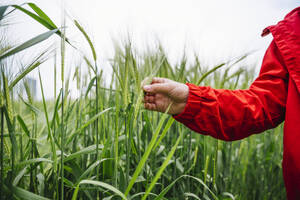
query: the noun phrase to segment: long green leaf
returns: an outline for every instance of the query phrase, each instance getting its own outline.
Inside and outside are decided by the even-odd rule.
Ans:
[[[51,19],[35,4],[33,3],[28,3],[29,6],[43,19],[54,28],[57,29],[57,27]]]
[[[91,165],[88,169],[87,168],[85,172],[84,170],[84,174],[83,172],[78,179],[76,184],[74,185],[76,185],[82,180],[88,176],[88,174],[92,172],[98,165],[107,160],[113,160],[113,158],[104,158],[104,159],[97,161]]]
[[[138,197],[139,197],[138,199],[140,199],[140,197],[141,196],[145,194],[145,192],[142,192],[132,195],[130,199],[132,200]],[[152,196],[157,197],[158,195],[153,193],[149,193],[148,196]],[[167,200],[164,198],[162,198],[162,200]]]
[[[79,191],[79,186],[83,184],[89,184],[97,186],[104,188],[113,192],[122,198],[122,199],[127,200],[127,197],[120,191],[116,188],[106,183],[98,181],[88,180],[82,180],[77,186],[73,194],[72,200],[76,200],[77,199],[78,189]]]
[[[43,52],[33,61],[33,62],[15,77],[13,81],[9,84],[9,90],[12,90],[15,85],[20,81],[28,74],[39,66],[47,60],[47,58],[45,58],[45,56],[48,51],[47,50]]]
[[[53,115],[51,124],[51,128],[53,128],[55,124],[55,120],[59,109],[58,110],[61,94],[62,96],[62,91],[61,89],[55,103]]]
[[[27,172],[27,168],[29,167],[24,167],[15,178],[12,184],[13,186],[17,186],[17,185],[22,178],[25,174]]]
[[[108,108],[97,114],[91,118],[91,119],[84,123],[84,125],[83,125],[73,133],[70,135],[68,139],[66,144],[68,145],[73,139],[76,135],[83,131],[86,127],[92,123],[98,118],[105,113],[114,108],[111,108],[113,107],[109,108]]]
[[[52,35],[58,31],[58,29],[56,29],[54,30],[48,31],[33,38],[18,46],[6,52],[1,55],[0,56],[0,60],[4,59],[5,58],[15,54],[22,51],[39,43],[47,39]]]
[[[165,127],[164,128],[164,129],[155,145],[153,148],[153,151],[155,151],[155,150],[161,142],[162,140],[165,136],[167,132],[170,128],[174,122],[175,120],[174,118],[170,118],[167,123]]]
[[[19,187],[13,186],[11,187],[12,191],[14,194],[15,195],[20,198],[26,200],[49,200],[49,199],[38,195],[23,189]]]
[[[56,25],[53,22],[39,7],[32,3],[28,3],[28,4],[37,14],[37,15],[30,11],[18,5],[9,5],[19,10],[32,18],[39,23],[45,27],[50,30],[58,29]],[[61,32],[59,30],[55,33],[61,37],[65,37]],[[64,39],[73,47],[76,49],[70,42],[68,38]],[[23,4],[24,5],[27,3]]]
[[[129,193],[136,180],[138,176],[142,170],[144,165],[150,154],[152,149],[156,142],[158,136],[162,127],[164,122],[168,116],[168,114],[164,113],[160,120],[158,125],[147,148],[138,165],[131,179],[125,192],[126,197]]]
[[[57,158],[55,145],[55,141],[53,133],[51,129],[49,121],[47,108],[44,93],[43,84],[41,79],[40,70],[39,72],[39,78],[41,90],[42,95],[42,99],[44,111],[48,132],[48,138],[50,138],[50,142],[51,148],[54,164],[53,165],[53,169],[55,173],[57,170]]]
[[[66,162],[78,157],[84,154],[89,154],[95,152],[96,149],[96,145],[92,145],[90,146],[89,146],[81,150],[69,155],[64,158],[64,162]],[[99,146],[99,148],[103,148],[103,144],[102,146]]]
[[[13,7],[19,10],[32,18],[36,21],[43,25],[44,26],[48,29],[50,30],[57,29],[57,27],[56,26],[52,26],[48,21],[41,17],[26,9],[18,5],[10,5]],[[60,33],[59,34],[60,36]]]
[[[200,85],[201,82],[210,74],[214,72],[218,69],[225,65],[225,63],[223,63],[221,64],[216,66],[207,72],[197,81],[196,85]]]
[[[188,175],[183,175],[181,176],[176,179],[163,190],[154,200],[159,200],[163,198],[166,194],[175,184],[177,182],[183,178],[189,178],[198,182],[199,184],[200,182],[200,185],[204,186],[204,188],[208,190],[215,200],[218,200],[218,198],[209,188],[202,180],[196,177]]]
[[[19,148],[18,147],[18,146],[15,133],[14,130],[14,128],[12,122],[10,118],[7,110],[6,107],[3,107],[4,115],[6,117],[7,127],[9,132],[9,136],[12,144],[12,148],[14,153],[17,153]]]
[[[46,162],[53,163],[53,161],[45,158],[33,158],[35,159],[30,159],[19,163],[16,165],[20,166],[32,164],[42,162]]]
[[[0,23],[2,19],[3,19],[5,11],[6,11],[9,6],[1,6],[0,9]]]
[[[30,137],[30,132],[25,123],[20,115],[17,115],[17,119],[21,127],[25,133],[28,137],[29,139]]]
[[[40,111],[42,110],[40,110],[34,106],[29,103],[27,103],[20,95],[19,97],[24,104],[36,115],[37,115],[42,112]]]
[[[96,79],[96,76],[92,78],[89,83],[85,94],[85,96],[86,98],[88,94],[93,86]]]
[[[193,193],[187,192],[188,193],[184,193],[184,197],[185,195],[189,200],[190,198],[188,197],[191,197],[198,200],[201,200],[197,195]]]
[[[159,178],[160,178],[163,172],[169,163],[170,160],[175,152],[176,149],[179,143],[182,139],[182,133],[181,131],[180,135],[175,144],[172,148],[167,157],[158,171],[150,184],[146,191],[144,196],[143,196],[142,200],[145,200],[149,194]]]

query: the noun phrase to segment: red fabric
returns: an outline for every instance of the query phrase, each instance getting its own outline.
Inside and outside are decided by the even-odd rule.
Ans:
[[[198,86],[187,83],[189,87],[189,95],[186,107],[182,113],[173,117],[178,121],[184,124],[195,131],[205,135],[209,135],[218,139],[229,141],[238,140],[247,137],[252,134],[259,133],[265,130],[276,127],[280,123],[285,120],[284,135],[283,172],[287,195],[288,200],[300,200],[300,7],[295,9],[286,16],[284,20],[279,22],[277,25],[266,28],[263,32],[263,36],[272,33],[274,39],[266,52],[259,76],[247,90],[236,90],[214,89],[210,87],[202,86]]]

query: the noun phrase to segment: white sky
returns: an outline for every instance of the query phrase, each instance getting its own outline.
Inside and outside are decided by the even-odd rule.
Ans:
[[[253,50],[258,50],[252,59],[261,62],[262,55],[273,37],[260,38],[260,34],[266,26],[275,24],[294,8],[300,5],[296,0],[228,0],[224,1],[218,0],[130,0],[65,0],[66,9],[71,17],[80,21],[80,22],[92,37],[97,50],[100,66],[107,72],[111,71],[105,63],[113,54],[113,39],[120,41],[129,35],[134,45],[141,51],[145,50],[147,46],[153,46],[159,40],[168,53],[170,60],[174,63],[180,59],[185,51],[190,59],[195,53],[209,64],[213,65]],[[17,43],[22,42],[47,30],[23,14],[15,14],[13,18],[14,24],[9,28],[10,38]],[[61,12],[59,0],[32,0],[44,10],[56,24],[60,26]],[[41,68],[44,86],[53,91],[53,77],[48,75],[53,73],[53,65],[52,61],[44,64]],[[88,53],[88,48],[80,33],[67,23],[67,36]],[[49,41],[26,53],[21,57],[25,60],[32,56],[38,49],[45,48]],[[80,61],[69,55],[69,67]],[[6,1],[20,3],[25,1]],[[51,96],[52,92],[48,92],[47,97]],[[55,35],[51,41],[58,39]],[[37,76],[33,72],[32,76]]]

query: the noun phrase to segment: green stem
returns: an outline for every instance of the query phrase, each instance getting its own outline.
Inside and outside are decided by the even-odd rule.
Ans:
[[[65,35],[65,28],[66,22],[64,8],[64,1],[62,0],[62,27],[64,27],[62,32],[63,32],[61,39],[61,80],[62,86],[61,105],[62,103],[61,110],[61,181],[61,200],[65,199],[64,198],[64,161],[63,163],[64,155],[64,139],[65,141],[64,134],[64,91],[64,75],[65,57],[65,44],[66,40]]]
[[[64,114],[64,88],[62,85],[62,93],[61,98],[62,98],[61,115],[61,200],[63,200],[64,194],[64,180],[63,182],[64,176],[64,161],[63,163],[64,155],[64,116],[63,118]]]
[[[216,185],[217,171],[218,154],[219,146],[219,142],[220,141],[216,140],[216,146],[214,160],[214,166],[213,171],[214,169],[213,183],[214,188]]]
[[[99,126],[98,117],[95,121],[96,138],[96,163],[99,159],[99,139],[98,124]],[[96,114],[98,114],[99,110],[98,100],[99,96],[98,91],[98,68],[95,60],[96,77],[95,82],[96,80],[96,87],[95,85],[96,89]],[[96,168],[96,172],[97,180],[99,180],[99,164]],[[100,195],[99,191],[97,189],[97,199],[99,199]]]
[[[0,156],[1,164],[1,178],[0,182],[1,180],[0,193],[0,197],[3,197],[3,169],[4,171],[3,159],[4,149],[3,151],[4,145],[4,120],[3,111],[3,107],[1,107],[1,152],[0,154],[1,158]]]
[[[128,126],[127,122],[128,124],[127,112],[125,115],[125,129],[126,145],[126,181],[129,182],[129,150],[130,152],[129,148],[130,140],[129,142],[128,130]]]
[[[58,195],[59,191],[58,186],[57,188],[58,183],[58,180],[57,171],[54,171],[53,174],[53,183],[55,187],[53,189],[53,199],[56,199],[56,195]],[[56,56],[56,52],[54,55],[54,106],[56,102],[56,89],[57,79],[56,75],[57,71]],[[56,132],[56,115],[54,115],[53,120],[54,124],[53,122],[53,138],[55,138]]]

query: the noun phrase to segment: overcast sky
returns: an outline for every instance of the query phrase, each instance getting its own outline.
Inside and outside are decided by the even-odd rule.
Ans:
[[[269,36],[261,39],[260,35],[263,29],[269,25],[275,24],[294,8],[300,5],[298,1],[294,0],[228,0],[224,1],[218,0],[116,0],[65,0],[67,13],[73,18],[79,20],[87,31],[91,35],[102,63],[113,55],[113,39],[120,41],[129,35],[134,45],[142,51],[148,46],[153,46],[153,44],[159,40],[168,53],[170,59],[174,63],[182,56],[184,51],[189,56],[196,54],[203,58],[207,63],[214,64],[235,57],[252,50],[258,50],[253,59],[260,63],[264,52],[273,37]],[[13,33],[10,38],[17,43],[24,41],[46,30],[38,24],[22,14],[15,14],[12,20],[16,23],[10,27],[9,33]],[[59,25],[61,17],[60,0],[32,0],[43,10]],[[67,34],[77,45],[83,48],[87,48],[81,34],[67,24]],[[41,68],[43,78],[48,88],[51,88],[53,79],[48,76],[52,71],[49,61],[46,67]],[[38,46],[41,48],[46,47],[50,42]],[[104,71],[109,71],[104,63],[102,64]],[[68,56],[69,63],[72,63],[72,57]],[[23,1],[14,1],[19,3]],[[32,53],[26,57],[30,57]]]

